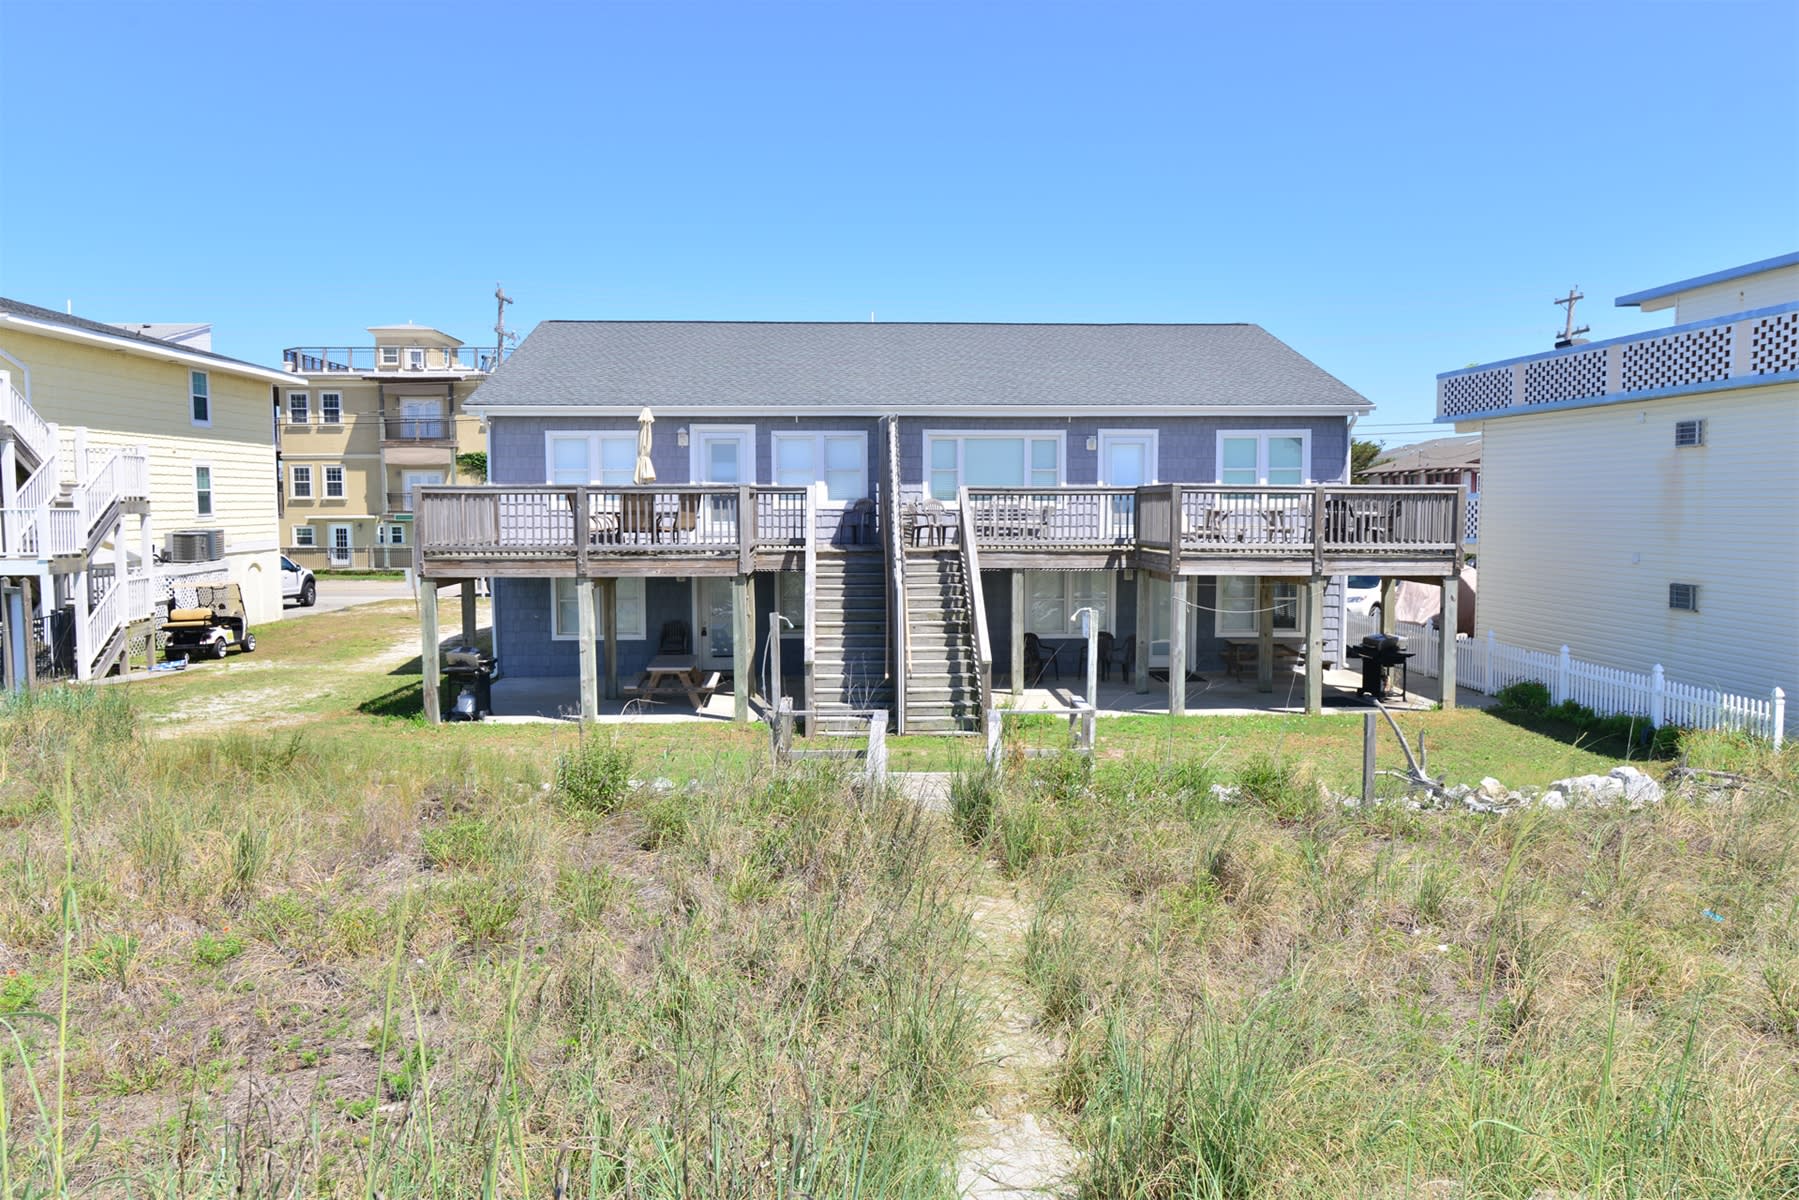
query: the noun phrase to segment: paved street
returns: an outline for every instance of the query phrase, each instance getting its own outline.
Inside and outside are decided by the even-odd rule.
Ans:
[[[404,580],[366,579],[336,579],[321,575],[317,580],[317,602],[313,608],[303,608],[291,602],[285,605],[283,619],[288,620],[330,613],[354,606],[381,601],[410,598],[412,594]]]

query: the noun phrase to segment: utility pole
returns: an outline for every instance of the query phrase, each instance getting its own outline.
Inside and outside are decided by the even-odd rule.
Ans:
[[[1590,332],[1590,326],[1583,326],[1576,328],[1574,324],[1576,303],[1585,298],[1577,286],[1571,288],[1567,297],[1558,298],[1553,301],[1557,306],[1566,306],[1566,317],[1563,331],[1558,335],[1554,344],[1556,350],[1576,344],[1580,335]]]
[[[504,293],[502,285],[497,283],[494,295],[497,302],[497,315],[494,330],[496,334],[496,349],[493,366],[496,370],[501,363],[507,341],[516,342],[517,334],[506,330],[504,317],[506,306],[513,303],[513,299]]]

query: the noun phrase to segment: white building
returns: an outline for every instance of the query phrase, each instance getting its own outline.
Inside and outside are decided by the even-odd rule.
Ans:
[[[1554,652],[1564,644],[1586,660],[1641,672],[1660,662],[1670,678],[1754,697],[1799,684],[1799,252],[1621,296],[1616,304],[1646,312],[1674,309],[1673,326],[1444,373],[1438,377],[1438,420],[1482,435],[1480,631],[1532,649]]]

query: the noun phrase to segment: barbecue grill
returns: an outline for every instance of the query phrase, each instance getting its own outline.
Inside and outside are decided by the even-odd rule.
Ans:
[[[1401,696],[1409,683],[1408,661],[1412,654],[1404,649],[1400,639],[1392,635],[1371,632],[1359,644],[1348,648],[1348,657],[1362,661],[1362,684],[1357,690],[1357,695],[1366,695],[1377,700],[1387,698],[1390,693],[1388,685],[1391,669],[1398,667],[1402,675]]]

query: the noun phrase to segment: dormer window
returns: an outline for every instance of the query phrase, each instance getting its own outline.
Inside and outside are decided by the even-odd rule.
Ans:
[[[426,365],[426,351],[421,348],[410,348],[406,350],[407,358],[407,368],[413,370],[423,370]]]
[[[398,347],[382,346],[380,350],[380,365],[385,366],[398,366],[400,361]]]

